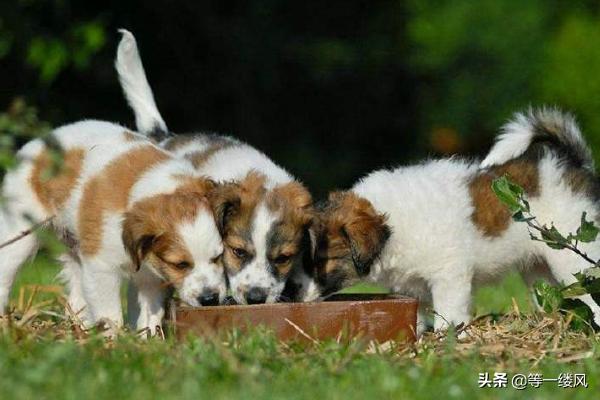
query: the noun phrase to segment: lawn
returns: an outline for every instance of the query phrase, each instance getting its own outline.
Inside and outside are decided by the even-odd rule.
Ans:
[[[475,312],[481,317],[475,321],[469,337],[463,341],[428,333],[418,345],[404,346],[391,343],[380,345],[358,342],[342,344],[333,341],[307,345],[278,343],[269,333],[259,330],[245,334],[233,331],[225,338],[205,340],[191,338],[182,343],[156,340],[143,341],[126,334],[110,344],[97,335],[81,333],[65,319],[55,291],[35,290],[27,284],[55,285],[53,278],[57,268],[49,261],[43,258],[24,268],[13,297],[17,318],[0,322],[0,399],[147,399],[240,399],[271,398],[308,399],[491,398],[597,398],[600,385],[600,349],[597,335],[568,330],[569,319],[562,316],[532,314],[529,297],[519,277],[510,275],[499,287],[481,289],[477,294]],[[556,378],[562,373],[586,373],[588,388],[559,388],[556,382],[545,382],[538,388],[528,387],[525,394],[511,388],[510,378],[517,373],[542,373],[544,378]],[[508,388],[479,388],[478,376],[483,373],[508,373]]]

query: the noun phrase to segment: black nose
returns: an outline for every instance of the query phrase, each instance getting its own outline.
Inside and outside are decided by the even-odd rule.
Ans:
[[[265,290],[260,288],[255,287],[253,288],[252,288],[247,292],[245,297],[248,304],[260,304],[265,303],[267,298],[267,294]]]
[[[198,300],[202,306],[214,306],[219,304],[219,293],[210,291],[206,291],[201,294],[203,295],[198,297]]]

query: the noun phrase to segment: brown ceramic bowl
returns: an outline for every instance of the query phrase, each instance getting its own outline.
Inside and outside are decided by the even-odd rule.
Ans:
[[[272,330],[281,341],[315,341],[329,338],[347,340],[358,337],[382,343],[389,340],[415,341],[417,301],[408,297],[380,294],[340,294],[330,297],[326,302],[304,303],[284,303],[253,305],[242,305],[203,307],[172,307],[169,314],[170,324],[179,339],[191,334],[203,336],[213,335],[235,328],[244,329],[255,326],[264,326]]]

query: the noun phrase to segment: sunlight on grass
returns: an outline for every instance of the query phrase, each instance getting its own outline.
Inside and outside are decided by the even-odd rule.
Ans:
[[[490,313],[504,313],[513,309],[512,299],[514,298],[521,312],[530,312],[532,309],[532,300],[528,289],[520,276],[516,273],[511,273],[503,280],[498,284],[480,288],[476,293],[474,300],[474,314],[478,315]]]
[[[61,286],[60,282],[55,278],[60,270],[56,262],[49,258],[44,253],[40,253],[33,261],[26,263],[18,274],[11,295],[11,301],[17,301],[22,288],[23,288],[29,285],[57,285]],[[42,301],[51,299],[55,297],[55,294],[54,294],[41,291],[36,294],[36,301]]]

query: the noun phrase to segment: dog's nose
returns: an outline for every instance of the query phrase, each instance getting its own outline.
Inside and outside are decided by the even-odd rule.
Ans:
[[[260,304],[265,303],[267,298],[267,294],[265,290],[257,287],[253,287],[247,292],[245,297],[248,304]]]
[[[219,296],[218,292],[208,291],[204,291],[201,296],[197,297],[199,302],[202,306],[214,306],[219,304]]]

